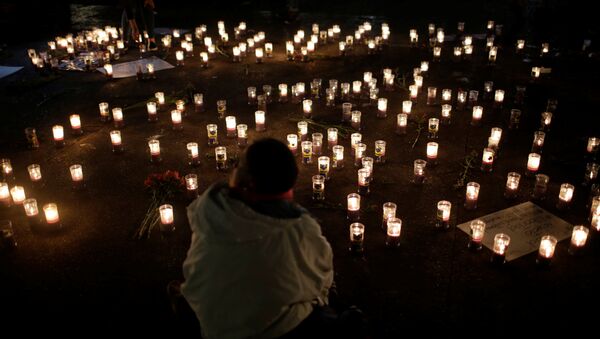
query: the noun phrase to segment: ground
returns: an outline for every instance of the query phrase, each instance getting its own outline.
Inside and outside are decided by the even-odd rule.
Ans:
[[[467,250],[468,235],[454,227],[444,232],[434,228],[436,201],[452,201],[452,226],[528,200],[533,181],[523,177],[519,197],[512,202],[502,198],[507,172],[524,172],[532,138],[549,98],[557,98],[559,103],[544,147],[541,170],[551,178],[547,199],[538,204],[573,224],[587,224],[589,190],[580,185],[584,176],[586,139],[598,133],[598,59],[562,46],[552,46],[554,56],[540,60],[537,41],[524,55],[515,55],[512,41],[502,40],[497,64],[488,66],[482,40],[477,40],[473,61],[454,62],[450,56],[452,42],[446,43],[441,63],[433,63],[424,86],[483,90],[483,81],[492,80],[495,88],[505,89],[508,97],[502,110],[493,110],[490,102],[485,102],[482,126],[470,127],[470,111],[453,111],[452,124],[440,126],[440,163],[427,169],[427,182],[422,186],[411,185],[413,160],[425,157],[426,130],[418,136],[418,122],[413,117],[406,137],[394,134],[395,116],[406,98],[413,67],[432,56],[427,47],[410,48],[407,40],[410,21],[390,22],[393,37],[381,53],[368,56],[363,46],[344,57],[338,57],[335,43],[320,48],[309,63],[288,62],[283,55],[285,37],[291,37],[297,28],[309,29],[313,21],[329,26],[332,19],[306,15],[288,26],[256,15],[248,28],[265,31],[275,46],[275,56],[258,65],[252,56],[237,64],[220,54],[204,70],[197,55],[182,67],[157,73],[157,80],[141,81],[132,78],[107,81],[99,72],[38,75],[25,60],[25,50],[34,43],[11,46],[5,60],[25,64],[25,70],[0,81],[3,118],[0,156],[11,159],[17,180],[38,203],[57,202],[64,229],[56,234],[36,234],[29,229],[21,208],[0,211],[0,219],[12,219],[19,248],[0,256],[0,298],[6,323],[32,321],[22,332],[45,330],[49,333],[69,333],[84,328],[95,333],[196,333],[197,328],[180,326],[170,310],[165,287],[171,279],[181,279],[181,267],[190,239],[183,196],[174,199],[176,231],[167,238],[156,232],[147,240],[132,240],[130,235],[143,218],[150,199],[142,185],[148,174],[170,169],[199,174],[201,191],[229,174],[215,171],[213,149],[206,146],[206,123],[218,123],[221,141],[232,155],[239,152],[234,140],[225,137],[224,122],[216,117],[216,100],[227,99],[229,113],[237,115],[238,123],[248,123],[250,140],[268,135],[285,141],[285,134],[296,132],[296,120],[302,118],[301,104],[269,104],[266,133],[254,132],[253,108],[246,103],[246,87],[310,81],[315,78],[345,82],[362,79],[363,71],[370,71],[381,80],[382,68],[390,67],[401,78],[394,91],[379,93],[388,99],[388,118],[376,119],[374,106],[363,106],[363,139],[372,155],[375,139],[387,140],[387,164],[375,166],[371,194],[363,198],[362,222],[366,225],[364,257],[348,253],[348,224],[344,208],[346,194],[356,191],[356,170],[347,149],[345,169],[334,171],[327,185],[325,203],[313,203],[310,180],[317,167],[299,164],[300,175],[295,192],[296,200],[315,216],[332,246],[338,292],[343,303],[357,305],[367,314],[372,337],[397,337],[404,333],[461,335],[508,332],[524,326],[532,330],[545,326],[571,330],[576,322],[588,318],[580,313],[598,304],[600,236],[595,231],[586,252],[578,258],[567,254],[568,239],[559,243],[551,269],[541,270],[535,266],[535,254],[526,255],[500,268],[489,265],[490,250],[472,253]],[[482,190],[477,210],[468,212],[462,207],[464,188],[455,189],[465,159],[473,150],[481,153],[492,126],[504,128],[502,149],[491,174],[480,173],[478,160],[466,180],[480,182]],[[159,90],[174,98],[185,98],[188,92],[202,92],[208,109],[203,113],[188,112],[183,131],[172,131],[167,111],[161,111],[158,124],[147,123],[145,107],[139,106]],[[109,136],[112,125],[98,121],[98,103],[103,101],[125,108],[124,154],[112,154]],[[403,222],[400,249],[385,248],[385,234],[381,227],[381,205],[387,201],[396,202]],[[81,114],[84,134],[78,137],[66,133],[66,147],[58,149],[51,143],[51,125],[67,125],[70,113]],[[508,117],[517,84],[528,87],[520,129],[508,130]],[[321,100],[316,101],[314,119],[322,124],[339,124],[341,103],[330,109]],[[576,185],[573,206],[567,211],[555,210],[559,187],[565,181]],[[68,165],[82,163],[88,186],[84,191],[71,191]],[[185,143],[197,140],[204,156],[200,167],[192,168],[187,165]],[[146,138],[161,134],[162,164],[150,164]],[[40,163],[46,186],[32,188],[25,168],[32,163]],[[37,150],[27,150],[23,128],[36,127],[42,146]],[[427,106],[421,95],[413,115],[439,116],[440,106]],[[532,83],[529,70],[536,65],[551,67],[553,72]],[[342,32],[352,32],[365,17],[343,17]],[[478,19],[478,25],[467,22],[467,31],[481,34],[484,20]],[[202,20],[216,36],[216,19]],[[377,31],[385,17],[369,17]],[[421,38],[425,38],[427,20],[419,20]],[[455,22],[445,24],[447,35],[455,33]],[[134,50],[122,59],[134,60],[139,54]],[[349,139],[341,139],[341,144],[349,148]],[[165,59],[175,64],[172,52]],[[227,22],[229,29],[238,22]]]

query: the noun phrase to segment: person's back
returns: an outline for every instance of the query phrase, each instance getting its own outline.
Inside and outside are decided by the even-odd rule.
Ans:
[[[291,331],[307,318],[313,309],[313,304],[326,302],[327,292],[333,281],[332,251],[330,245],[321,233],[320,226],[307,212],[292,201],[292,188],[298,175],[294,157],[284,144],[273,139],[263,139],[252,144],[228,184],[215,184],[188,207],[188,216],[193,233],[191,246],[184,264],[185,282],[182,286],[182,293],[198,317],[204,338],[241,338],[246,337],[269,338],[280,336]]]

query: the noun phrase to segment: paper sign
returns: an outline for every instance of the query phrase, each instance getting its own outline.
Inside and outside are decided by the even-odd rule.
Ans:
[[[146,72],[146,65],[151,62],[154,66],[154,70],[157,71],[174,68],[174,66],[163,60],[154,56],[142,59],[135,61],[128,62],[117,64],[113,64],[113,78],[124,78],[129,77],[136,76],[138,67],[139,64],[143,72]],[[106,70],[102,67],[99,67],[97,70],[104,74]]]
[[[485,235],[482,244],[491,250],[493,246],[493,239],[496,233],[504,233],[510,236],[510,242],[506,254],[506,260],[510,261],[538,250],[541,237],[545,235],[551,235],[555,237],[560,241],[570,237],[574,226],[531,202],[526,202],[515,206],[489,214],[478,219],[486,223]],[[470,235],[470,225],[471,221],[458,225],[458,228]]]

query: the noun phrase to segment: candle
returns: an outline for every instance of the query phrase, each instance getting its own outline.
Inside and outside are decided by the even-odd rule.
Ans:
[[[544,199],[545,194],[547,190],[547,187],[550,177],[544,174],[536,174],[535,177],[535,181],[534,188],[532,192],[532,198],[535,199]]]
[[[482,249],[482,241],[485,233],[486,223],[483,221],[478,219],[474,220],[470,223],[470,239],[468,244],[468,248],[473,251],[478,251]]]
[[[433,60],[435,61],[439,61],[441,56],[441,47],[439,46],[435,46],[433,49]]]
[[[109,104],[106,102],[100,102],[99,105],[100,121],[105,122],[109,120],[110,120],[109,109]]]
[[[186,188],[187,194],[189,199],[195,199],[198,195],[198,178],[196,174],[192,173],[190,174],[185,175],[184,180],[186,184]]]
[[[303,164],[308,164],[312,163],[312,142],[310,141],[302,141],[301,144],[302,160]]]
[[[330,158],[326,156],[320,156],[317,162],[319,175],[323,176],[324,180],[329,180],[330,162]]]
[[[521,39],[519,39],[518,41],[517,39],[516,48],[517,52],[520,52],[524,50],[525,46],[525,40]]]
[[[407,125],[408,119],[408,114],[406,113],[400,113],[397,115],[396,134],[402,135],[406,134]]]
[[[8,184],[5,182],[0,182],[0,205],[4,207],[9,207],[12,205],[12,201]]]
[[[443,89],[442,92],[442,102],[447,103],[451,102],[452,90],[450,89]]]
[[[414,83],[417,87],[419,90],[423,85],[423,76],[419,75],[415,75],[417,76],[414,76]]]
[[[43,206],[44,216],[45,214],[46,223],[49,225],[54,225],[60,227],[60,217],[58,212],[57,205],[54,203],[48,203]]]
[[[164,204],[159,207],[160,220],[161,222],[160,228],[161,232],[166,233],[173,232],[175,229],[174,223],[173,206],[169,204]]]
[[[552,121],[552,116],[554,115],[550,112],[543,112],[541,115],[541,129],[544,131],[548,131]]]
[[[273,54],[273,44],[271,43],[265,43],[265,53],[268,58],[271,58]]]
[[[362,168],[368,170],[367,179],[369,182],[373,181],[373,179],[374,159],[371,157],[366,157],[366,156],[362,158],[361,161]]]
[[[453,53],[457,61],[460,60],[461,56],[462,56],[463,48],[458,46],[457,46],[455,47],[454,48]]]
[[[63,126],[59,125],[54,125],[52,129],[54,142],[56,147],[60,147],[64,146],[64,133]]]
[[[457,93],[457,100],[459,108],[463,109],[467,101],[467,92],[460,89],[459,89]]]
[[[494,98],[494,107],[499,108],[501,108],[504,101],[505,93],[505,91],[500,89],[498,89],[495,91]]]
[[[415,84],[409,86],[410,97],[411,101],[415,102],[417,101],[418,91],[418,86]]]
[[[534,136],[531,151],[533,153],[542,153],[542,149],[544,144],[545,137],[545,133],[542,131],[536,131],[535,133],[534,131]]]
[[[532,67],[531,72],[532,77],[535,79],[539,78],[541,72],[541,68],[539,67]]]
[[[180,111],[182,116],[185,115],[185,101],[180,99],[181,100],[176,100],[175,104],[176,106],[176,110]]]
[[[477,207],[477,202],[479,194],[480,189],[480,185],[476,182],[469,182],[466,187],[465,209],[470,210],[476,209]]]
[[[199,149],[199,148],[198,144],[194,142],[189,142],[191,143],[187,143],[186,148],[188,152],[188,158],[189,162],[188,162],[190,166],[196,166],[200,164]]]
[[[155,77],[155,71],[154,64],[150,62],[146,64],[146,68],[147,72],[149,78],[154,79]],[[191,46],[193,46],[192,44]]]
[[[435,118],[430,118],[428,121],[428,137],[432,139],[436,139],[438,138],[439,124],[439,119]]]
[[[232,138],[236,137],[236,117],[234,116],[228,116],[225,118],[226,126],[226,136],[230,138]]]
[[[482,156],[482,163],[481,168],[482,172],[491,172],[493,168],[493,165],[495,153],[493,149],[489,148],[484,148]]]
[[[237,144],[239,147],[243,147],[247,146],[248,141],[248,137],[247,132],[248,126],[245,124],[240,124],[236,126],[237,134]]]
[[[441,119],[442,123],[447,125],[451,123],[451,114],[452,106],[448,104],[444,104],[442,105],[441,106]]]
[[[387,116],[387,112],[388,100],[385,98],[379,98],[377,102],[377,106],[378,110],[377,115],[378,118],[386,118]]]
[[[348,102],[344,102],[343,104],[342,102],[342,122],[351,121],[352,109],[352,104]]]
[[[586,168],[583,185],[585,186],[590,185],[597,179],[599,170],[600,168],[600,164],[596,163],[591,163],[591,162],[586,164]]]
[[[252,105],[256,104],[256,87],[255,87],[252,86],[247,88],[248,105]]]
[[[343,168],[344,166],[344,147],[340,145],[336,145],[332,147],[333,159],[333,167],[336,168]]]
[[[571,240],[570,245],[568,252],[573,255],[579,254],[585,245],[588,237],[589,232],[588,228],[582,225],[578,225],[573,227]]]
[[[119,153],[123,151],[123,147],[122,143],[121,132],[118,130],[114,130],[110,132],[110,136],[112,147],[112,151],[115,153]]]
[[[219,118],[223,118],[225,116],[227,108],[227,101],[222,99],[217,101],[217,110]]]
[[[110,64],[106,64],[102,67],[104,68],[105,75],[108,79],[112,79],[113,77],[113,66]]]
[[[313,175],[312,178],[313,196],[313,200],[315,200],[320,201],[325,199],[324,193],[325,185],[325,177],[322,175]]]
[[[4,159],[0,159],[1,173],[4,180],[4,181],[13,180],[14,178],[13,170],[12,165],[10,159],[2,158]]]
[[[589,154],[593,154],[597,152],[599,148],[600,144],[600,138],[592,137],[591,136],[588,140],[587,147],[587,151]]]
[[[452,205],[450,201],[448,201],[442,200],[437,203],[437,218],[436,227],[442,229],[449,229],[450,227],[450,221],[451,209]]]
[[[549,52],[549,43],[542,43],[541,54],[541,56],[543,56]]]
[[[421,159],[418,159],[414,161],[413,166],[413,170],[414,174],[413,179],[413,183],[418,184],[423,184],[423,183],[425,179],[425,168],[427,163],[426,161]]]
[[[156,92],[155,95],[156,100],[157,98],[157,103],[160,105],[164,105],[165,103],[165,97],[164,92]]]
[[[351,120],[350,118],[351,123],[351,127],[359,131],[361,130],[361,115],[362,115],[361,111],[355,110],[351,112]]]
[[[507,176],[507,180],[504,194],[505,198],[509,199],[513,199],[517,197],[520,180],[521,176],[519,173],[513,172],[509,172]]]
[[[355,153],[355,159],[354,163],[356,167],[360,167],[362,164],[362,159],[365,155],[367,147],[366,144],[362,143],[358,143],[354,149]]]
[[[70,116],[70,122],[73,135],[74,134],[78,135],[83,133],[83,131],[81,127],[81,120],[79,115],[75,114],[71,115]]]
[[[574,192],[575,187],[572,185],[568,183],[563,183],[560,187],[559,196],[558,198],[557,209],[562,210],[567,208],[570,204],[571,203]]]
[[[308,99],[306,99],[302,101],[303,107],[303,116],[306,118],[311,118],[312,114],[312,100]]]
[[[417,30],[415,29],[410,29],[409,34],[410,42],[413,46],[417,44],[418,42],[418,37]]]
[[[340,85],[341,95],[343,100],[348,100],[350,96],[350,83],[343,83]]]
[[[38,227],[40,226],[40,220],[39,211],[36,199],[30,198],[23,201],[23,205],[24,209],[26,215],[31,229],[34,230]]]
[[[337,128],[328,128],[327,131],[328,143],[328,147],[329,149],[333,149],[333,147],[337,145],[338,139],[338,132]]]
[[[351,146],[353,149],[357,147],[355,146],[360,143],[361,143],[362,138],[362,134],[358,133],[354,133],[352,134],[351,135]]]
[[[184,64],[184,54],[182,50],[177,50],[176,52],[176,56],[177,66],[183,66]]]
[[[557,242],[557,239],[550,235],[546,235],[541,238],[539,247],[538,254],[536,261],[537,264],[542,265],[549,265],[554,253]]]
[[[124,127],[124,117],[122,109],[120,107],[116,107],[112,109],[112,112],[114,127],[118,129]]]
[[[437,160],[438,152],[438,143],[434,142],[428,142],[427,145],[426,151],[427,161],[432,164],[435,164]]]
[[[296,155],[297,153],[298,139],[298,135],[296,134],[288,134],[287,137],[287,141],[288,147],[293,154]]]
[[[489,51],[488,54],[488,59],[491,65],[492,63],[492,66],[495,62],[497,58],[497,47],[495,46],[491,46]]]
[[[353,81],[352,84],[352,90],[354,97],[359,98],[360,96],[361,91],[362,83],[361,81]]]
[[[482,118],[483,112],[483,107],[481,106],[474,106],[473,109],[472,116],[471,125],[475,126],[479,125],[480,122]]]
[[[219,146],[215,148],[216,169],[219,171],[222,171],[227,170],[228,166],[227,165],[227,151],[226,147],[222,146]]]
[[[172,126],[173,130],[179,130],[183,129],[182,119],[182,115],[181,111],[177,110],[172,110],[171,113]]]
[[[378,163],[385,163],[386,159],[386,142],[383,140],[376,140],[375,143],[375,161]]]
[[[365,227],[362,223],[355,222],[350,225],[350,245],[349,249],[352,253],[357,254],[361,253],[365,250],[363,246],[364,238]]]
[[[437,100],[437,88],[435,87],[431,87],[431,86],[427,88],[427,105],[435,105]]]
[[[154,122],[158,120],[157,109],[157,103],[154,101],[148,101],[146,105],[147,107],[148,121],[150,122]]]
[[[308,138],[308,123],[305,121],[301,121],[297,123],[298,133],[298,135],[301,141],[306,141]]]
[[[391,217],[387,220],[386,235],[386,246],[392,248],[400,246],[400,238],[402,223],[402,219],[395,217]]]
[[[510,243],[510,238],[507,234],[499,233],[494,236],[493,251],[491,261],[494,264],[505,264],[505,259],[507,248]]]
[[[13,203],[16,205],[21,205],[26,198],[25,191],[23,187],[21,186],[15,186],[10,189],[10,194],[12,198]]]
[[[255,49],[256,63],[262,63],[262,58],[263,60],[264,53],[263,49],[259,47]]]
[[[218,139],[218,128],[216,124],[207,124],[206,129],[207,127],[207,132],[208,146],[214,146],[219,144]]]
[[[517,109],[511,109],[509,123],[509,128],[512,129],[518,129],[519,127],[521,114],[521,110]]]
[[[32,164],[27,167],[30,179],[33,183],[37,183],[41,182],[42,178],[41,168],[40,165],[36,164]]]
[[[151,161],[153,163],[157,163],[161,161],[160,150],[160,144],[159,140],[155,139],[152,139],[148,141],[149,151],[150,149]]]
[[[360,219],[360,203],[361,197],[359,194],[355,193],[350,193],[347,197],[347,216],[348,220],[355,221]]]
[[[596,195],[591,199],[590,210],[589,220],[591,221],[592,227],[598,228],[600,225],[599,220],[594,220],[598,218],[593,218],[596,216],[600,216],[600,195]]]
[[[540,165],[541,159],[541,155],[537,153],[530,153],[528,157],[527,167],[528,173],[530,176],[537,173],[538,170]]]
[[[498,127],[495,127],[491,129],[490,137],[488,140],[488,147],[494,149],[492,150],[497,149],[499,148],[499,144],[502,136],[502,129]]]

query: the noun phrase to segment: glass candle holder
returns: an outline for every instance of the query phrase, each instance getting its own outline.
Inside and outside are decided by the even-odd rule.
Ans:
[[[176,107],[176,111],[177,110],[182,113],[181,114],[183,117],[185,114],[185,101],[180,99],[178,101],[177,99],[175,103]]]
[[[106,122],[110,120],[109,105],[107,102],[102,102],[100,103],[99,104],[99,113],[100,121],[102,122]]]
[[[186,193],[189,199],[195,199],[198,195],[198,177],[195,173],[192,173],[185,175],[184,179],[186,186]]]
[[[588,186],[592,184],[593,182],[597,180],[599,171],[600,169],[600,164],[596,163],[587,163],[586,165],[586,169],[583,184],[584,186]]]
[[[400,238],[402,223],[402,219],[395,217],[391,217],[387,220],[386,231],[386,246],[391,248],[400,247]]]
[[[588,219],[592,224],[592,227],[599,226],[600,228],[600,225],[596,225],[593,221],[594,217],[594,215],[600,215],[600,195],[594,195],[590,200],[589,206],[590,208],[590,213]],[[597,194],[597,192],[593,192],[592,195]]]
[[[418,86],[415,84],[411,85],[409,85],[409,96],[411,101],[416,103],[418,96]]]
[[[391,202],[387,202],[383,204],[382,227],[384,229],[386,229],[388,220],[389,220],[396,217],[397,206],[395,203]]]
[[[247,135],[248,126],[245,124],[240,124],[236,126],[237,134],[237,144],[239,147],[243,147],[247,146],[248,142],[248,133]]]
[[[338,141],[338,132],[337,128],[328,128],[327,131],[327,135],[328,147],[329,149],[333,149],[333,147],[337,145]]]
[[[147,107],[148,121],[151,122],[155,122],[158,120],[157,107],[157,103],[154,101],[148,101],[146,105]]]
[[[452,106],[448,104],[443,104],[441,107],[441,120],[442,124],[449,125],[451,122],[451,114]]]
[[[567,183],[563,183],[562,185],[561,183],[558,199],[557,206],[556,206],[558,210],[563,210],[569,207],[571,203],[574,193],[574,191],[575,187],[571,184]]]
[[[280,102],[284,103],[288,101],[288,85],[284,83],[278,85],[279,95],[279,102]]]
[[[437,88],[435,87],[428,87],[427,90],[427,102],[426,100],[427,105],[435,105],[437,101]]]
[[[347,197],[347,219],[351,221],[356,221],[360,219],[360,207],[361,197],[359,194],[355,193],[350,193]]]
[[[217,171],[223,171],[227,170],[228,167],[227,162],[227,151],[226,147],[223,146],[219,146],[215,148],[215,152],[216,166]]]
[[[112,147],[112,151],[117,154],[123,152],[124,149],[122,141],[121,132],[118,130],[114,130],[110,132],[110,136]]]
[[[5,158],[1,158],[3,159],[0,159],[0,164],[1,174],[4,181],[14,180],[14,174],[12,165],[10,159]]]
[[[293,154],[295,155],[297,154],[298,140],[298,135],[296,134],[288,134],[287,137],[287,143],[288,147]]]
[[[199,151],[199,147],[197,143],[193,142],[191,142],[186,145],[188,157],[188,164],[191,166],[198,166],[200,163]]]
[[[465,91],[460,89],[457,92],[457,104],[458,108],[462,110],[466,106],[468,94],[469,93]]]
[[[506,260],[506,255],[507,249],[510,243],[510,236],[503,233],[499,233],[494,236],[494,242],[493,244],[491,262],[494,264],[504,264]]]
[[[172,233],[175,229],[173,209],[173,206],[169,204],[164,204],[159,207],[160,223],[161,221],[160,228],[161,233]]]
[[[480,185],[476,182],[469,182],[466,187],[465,202],[465,209],[469,210],[473,210],[477,208],[477,203],[480,189]]]
[[[484,148],[482,155],[482,161],[481,168],[482,172],[491,172],[493,168],[493,165],[495,154],[494,150],[491,148]]]
[[[426,150],[427,162],[431,164],[431,165],[435,165],[437,163],[438,151],[438,147],[439,147],[438,143],[434,142],[429,142],[428,141]]]
[[[314,200],[321,201],[325,199],[324,193],[325,185],[325,177],[322,175],[314,175],[312,177],[313,199]]]
[[[148,141],[148,143],[150,154],[150,159],[152,163],[160,163],[162,159],[161,160],[160,144],[159,140],[155,139],[152,139]]]
[[[351,253],[359,254],[363,252],[365,247],[363,245],[364,241],[364,237],[365,227],[362,223],[355,222],[350,225],[350,244],[349,249]]]
[[[534,136],[531,149],[531,152],[541,154],[544,145],[545,137],[545,133],[542,131],[536,131],[535,133],[534,131]]]
[[[330,158],[326,156],[320,156],[317,162],[319,175],[323,176],[325,180],[329,180],[330,164]]]
[[[301,142],[302,162],[304,164],[311,164],[312,162],[312,142],[310,141],[305,141]]]
[[[483,221],[478,219],[474,220],[470,223],[470,239],[468,244],[468,248],[473,251],[478,251],[482,249],[482,241],[485,233],[486,223]]]
[[[322,151],[322,146],[323,134],[318,132],[314,133],[313,132],[311,136],[312,146],[313,147],[312,152],[313,154],[318,156],[321,155]]]
[[[237,124],[236,121],[236,117],[234,116],[227,116],[226,118],[225,116],[226,128],[226,136],[229,138],[234,138],[237,136],[236,129]]]
[[[28,144],[28,148],[34,150],[39,148],[39,138],[38,140],[36,129],[31,127],[27,127],[24,131],[26,139]]]
[[[26,216],[31,229],[34,230],[41,226],[41,221],[38,207],[36,199],[31,198],[24,200],[23,205]]]
[[[313,103],[311,99],[305,99],[302,101],[303,111],[303,116],[306,118],[311,118],[312,116],[312,105]]]
[[[29,176],[32,183],[39,183],[42,181],[42,177],[41,168],[39,164],[32,164],[27,167]]]
[[[247,88],[247,99],[248,105],[254,105],[256,104],[256,100],[257,92],[256,87],[252,86],[251,86]]]
[[[402,102],[402,113],[407,114],[405,115],[411,114],[413,102],[409,100],[407,100]]]
[[[541,115],[541,121],[540,126],[541,130],[546,131],[546,132],[550,130],[550,126],[552,121],[552,116],[554,115],[550,112],[543,112]]]
[[[519,128],[521,115],[521,110],[517,109],[511,109],[509,121],[509,129],[517,129]]]
[[[374,153],[375,157],[375,161],[378,163],[385,163],[386,159],[386,142],[383,140],[376,140],[375,143],[375,151]]]
[[[421,159],[418,159],[414,161],[413,166],[413,183],[419,185],[424,183],[425,179],[425,168],[427,163],[426,161]]]
[[[594,137],[590,137],[589,139],[588,137],[587,149],[586,147],[587,152],[589,155],[593,155],[597,153],[599,148],[600,148],[600,138]]]
[[[362,134],[360,133],[355,133],[351,134],[351,146],[353,149],[357,147],[355,146],[362,142]]]
[[[442,200],[437,203],[437,209],[436,228],[445,229],[449,229],[450,227],[451,206],[452,206],[451,202],[449,201]]]
[[[570,255],[576,255],[581,253],[587,241],[589,233],[589,229],[582,225],[578,225],[573,227],[571,240],[570,245],[568,251]]]
[[[301,121],[297,123],[298,135],[301,141],[307,141],[308,139],[308,123],[305,121]]]
[[[557,239],[553,236],[549,235],[544,235],[541,239],[537,257],[536,262],[537,264],[546,266],[550,264],[555,251],[555,248],[557,243]]]
[[[123,128],[125,126],[123,113],[122,108],[118,107],[116,107],[112,109],[112,116],[114,127],[117,129]]]
[[[223,99],[217,101],[217,109],[218,117],[221,118],[225,117],[225,116],[227,109],[227,101]]]
[[[64,131],[63,126],[59,125],[54,125],[52,129],[54,143],[57,148],[63,147],[65,145],[64,138]]]
[[[396,134],[400,135],[404,135],[406,134],[408,119],[408,114],[406,113],[400,113],[397,115]]]
[[[83,130],[81,124],[81,119],[79,115],[77,114],[73,114],[69,117],[71,128],[71,133],[75,135],[79,135],[83,134]]]
[[[43,206],[44,215],[45,215],[46,224],[54,228],[58,228],[61,226],[60,217],[57,206],[55,203],[48,203]]]
[[[71,177],[72,181],[72,186],[74,190],[79,190],[84,188],[85,187],[85,183],[84,178],[82,167],[80,164],[74,164],[69,167]]]
[[[175,130],[183,130],[182,115],[181,111],[177,110],[172,110],[171,113],[172,129]]]
[[[537,200],[541,200],[545,198],[545,195],[547,191],[547,186],[549,182],[550,178],[547,175],[543,174],[536,174],[535,177],[535,182],[531,197]]]
[[[509,199],[513,199],[517,197],[521,175],[519,173],[513,172],[509,172],[507,176],[507,180],[504,194],[505,198]]]
[[[431,139],[436,139],[438,138],[439,126],[439,119],[435,118],[430,118],[428,121],[428,137]]]
[[[481,106],[475,106],[473,107],[471,125],[474,126],[478,126],[480,123],[482,118],[483,112],[483,107]]]
[[[365,143],[361,143],[357,144],[354,150],[354,156],[355,154],[354,161],[354,165],[359,168],[362,164],[362,159],[365,155],[367,147]]]
[[[332,147],[333,159],[333,168],[335,168],[340,169],[344,167],[344,147],[340,145],[336,145]]]
[[[468,93],[468,102],[467,100],[468,107],[474,107],[477,105],[479,93],[477,90],[470,90]]]
[[[528,157],[527,168],[527,174],[530,176],[534,175],[538,172],[541,160],[541,155],[537,153],[530,153]]]
[[[380,118],[386,118],[387,116],[388,99],[386,98],[378,98],[377,103],[377,117]]]
[[[199,113],[204,111],[204,103],[203,94],[201,93],[195,93],[193,96],[193,100],[194,104],[195,112]]]
[[[215,146],[219,144],[218,139],[218,126],[215,124],[209,124],[206,126],[207,130],[207,135],[208,143],[207,141],[208,146]]]
[[[12,199],[10,194],[10,190],[8,184],[5,182],[0,182],[0,206],[7,208],[11,206],[12,206]]]
[[[363,158],[361,160],[362,168],[368,170],[368,175],[367,180],[370,182],[374,181],[373,180],[374,160],[372,157],[363,156]]]
[[[451,103],[452,99],[452,90],[450,89],[443,89],[442,92],[442,103],[448,104]]]
[[[342,100],[348,100],[350,99],[350,95],[351,85],[352,84],[344,82],[346,83],[341,83],[340,87],[341,95]]]
[[[15,186],[10,189],[10,194],[12,198],[12,202],[16,205],[22,205],[24,200],[26,199],[26,197],[24,187],[20,186]]]
[[[259,110],[255,112],[255,117],[256,131],[258,132],[262,132],[266,130],[266,119],[265,112],[260,110]]]

